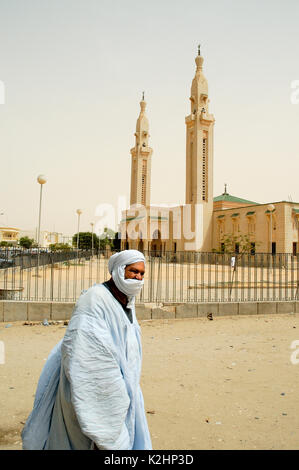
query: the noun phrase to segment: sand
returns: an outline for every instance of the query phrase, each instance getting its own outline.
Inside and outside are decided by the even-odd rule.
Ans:
[[[143,339],[143,355],[142,386],[150,431],[154,449],[299,449],[299,364],[291,362],[291,353],[295,357],[296,352],[290,348],[292,342],[298,340],[299,351],[299,315],[295,314],[214,317],[213,322],[205,318],[189,319],[140,321]],[[21,449],[20,432],[32,408],[36,386],[41,370],[52,347],[63,337],[65,330],[63,323],[46,326],[39,324],[25,326],[22,322],[14,322],[7,328],[8,323],[0,323],[0,339],[5,345],[5,363],[0,365],[0,449]]]

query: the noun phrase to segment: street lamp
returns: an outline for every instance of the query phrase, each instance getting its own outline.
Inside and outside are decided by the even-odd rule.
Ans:
[[[40,185],[40,193],[39,212],[38,232],[37,239],[38,250],[37,255],[37,270],[36,277],[39,277],[39,271],[40,251],[40,234],[41,216],[42,196],[42,190],[43,186],[47,181],[45,176],[44,175],[40,175],[37,177],[37,181]],[[37,287],[38,289],[38,285],[37,283]]]
[[[43,175],[39,175],[37,178],[37,180],[40,185],[40,198],[39,211],[39,215],[38,232],[38,241],[37,239],[38,249],[40,245],[40,231],[41,217],[41,213],[42,195],[42,190],[43,186],[47,181],[45,176]]]
[[[90,223],[90,224],[92,228],[92,258],[93,256],[94,244],[93,235],[93,231],[94,223]]]
[[[268,209],[270,213],[270,229],[269,240],[270,246],[269,251],[272,255],[272,214],[275,208],[276,207],[272,204],[269,204],[268,207]]]
[[[79,249],[79,230],[80,220],[80,216],[82,213],[83,212],[79,209],[76,210],[78,211],[76,211],[78,215],[78,222],[77,237],[77,253]]]

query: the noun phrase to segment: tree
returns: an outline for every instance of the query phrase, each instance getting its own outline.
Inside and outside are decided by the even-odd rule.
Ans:
[[[6,241],[1,241],[0,243],[0,247],[5,247],[9,246],[9,243]]]
[[[49,247],[51,251],[69,251],[71,248],[71,246],[67,244],[61,243],[53,243],[55,244],[50,244]]]
[[[239,233],[238,235],[230,234],[224,234],[221,239],[221,253],[228,253],[236,255],[241,255],[245,253],[255,254],[255,249],[260,242],[251,242],[249,234],[243,234]]]
[[[31,248],[34,244],[34,239],[31,239],[27,236],[23,236],[25,237],[21,237],[19,241],[20,246],[27,249]]]
[[[100,249],[103,250],[107,249],[107,247],[114,247],[115,233],[113,230],[106,227],[104,228],[104,232],[100,235],[99,240],[100,238],[99,244],[100,242]]]
[[[99,238],[95,233],[87,232],[79,232],[79,249],[89,250],[92,249],[92,237],[93,239],[93,248],[98,251],[99,243]],[[74,247],[77,247],[77,242],[78,234],[76,233],[72,238],[72,243]]]
[[[231,267],[232,269],[230,285],[229,298],[231,298],[232,291],[234,280],[234,276],[239,264],[238,260],[242,255],[246,253],[254,255],[256,246],[260,244],[259,242],[252,242],[250,239],[250,234],[241,234],[240,232],[236,235],[232,234],[224,234],[221,239],[221,249],[222,253],[228,253],[232,255],[231,262]]]

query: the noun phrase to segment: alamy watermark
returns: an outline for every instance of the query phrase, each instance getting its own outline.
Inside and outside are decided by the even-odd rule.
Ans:
[[[295,365],[299,364],[299,340],[295,340],[291,342],[290,349],[295,349],[292,353],[290,357],[291,363]]]
[[[126,210],[126,197],[120,196],[117,202],[117,207],[107,203],[103,203],[98,205],[95,210],[95,232],[100,238],[105,236],[105,228],[118,227],[119,238],[122,240],[154,240],[156,239],[167,240],[171,237],[175,240],[183,240],[185,249],[193,251],[199,250],[203,243],[203,204],[187,204],[179,206],[168,204],[146,207],[142,205],[134,205]]]
[[[291,87],[294,91],[291,92],[290,99],[292,104],[299,104],[299,80],[293,80],[291,83]]]
[[[0,341],[0,365],[5,363],[5,349],[4,342],[2,341]]]
[[[0,80],[0,105],[3,104],[5,104],[5,87],[4,82]]]

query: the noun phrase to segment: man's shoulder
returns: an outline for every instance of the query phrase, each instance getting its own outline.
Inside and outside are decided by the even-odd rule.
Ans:
[[[71,317],[70,325],[71,329],[84,329],[86,326],[89,327],[91,323],[96,322],[102,321],[105,317],[105,313],[107,301],[106,296],[106,291],[109,296],[109,291],[101,284],[95,284],[82,293],[77,301]]]
[[[85,291],[84,291],[76,302],[75,311],[79,311],[83,310],[85,311],[100,310],[107,307],[107,306],[111,300],[111,294],[109,290],[102,284],[98,283],[99,284],[95,284]]]
[[[90,287],[82,292],[77,302],[96,297],[98,298],[105,297],[107,289],[105,287],[103,283],[95,283]]]

